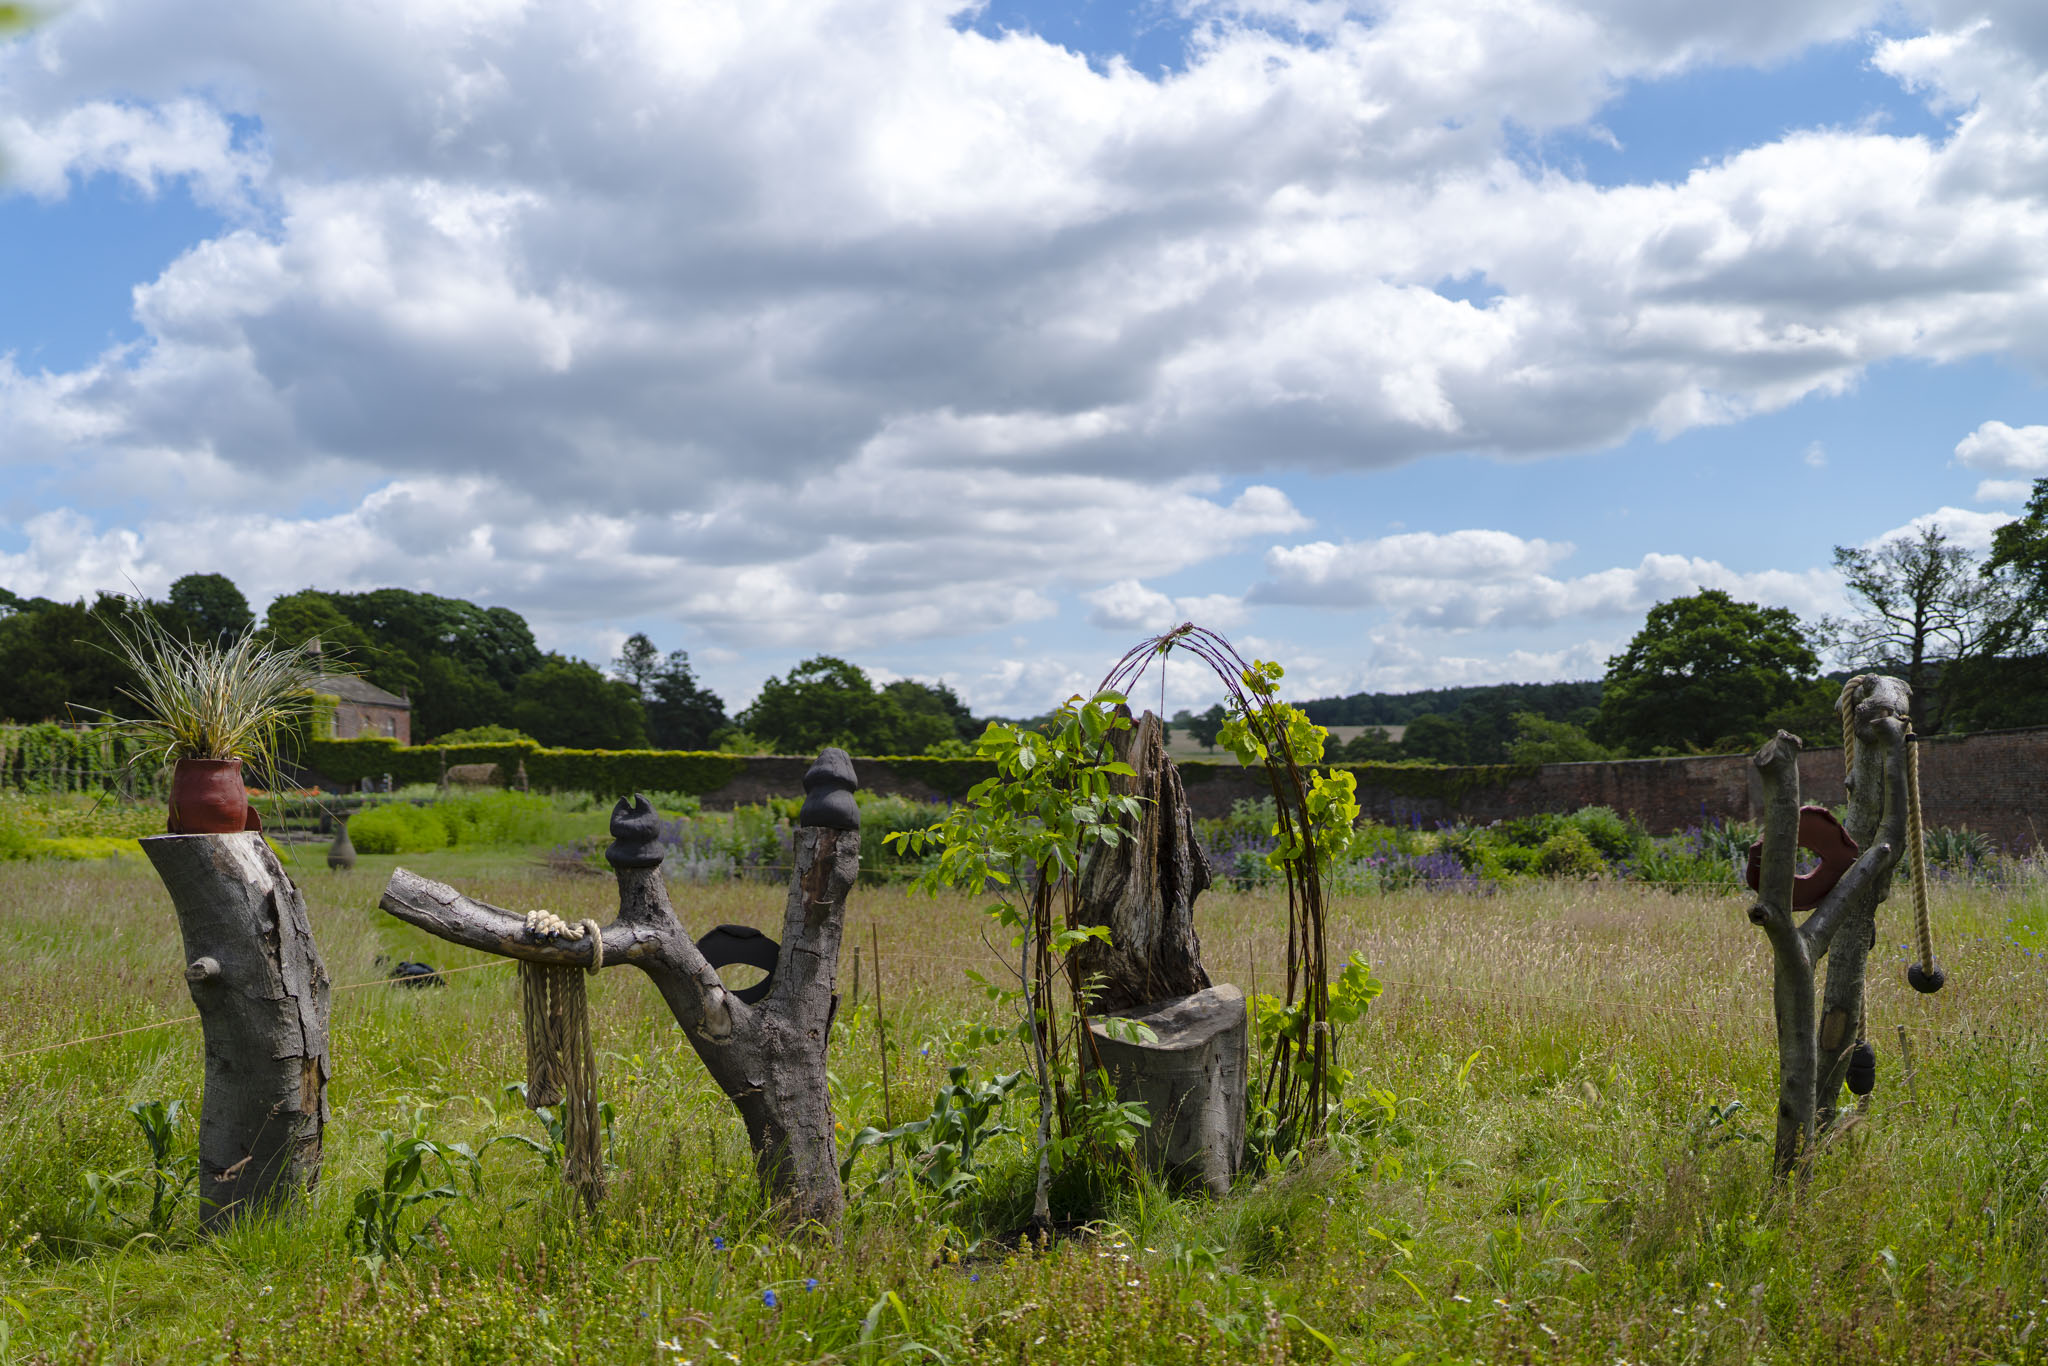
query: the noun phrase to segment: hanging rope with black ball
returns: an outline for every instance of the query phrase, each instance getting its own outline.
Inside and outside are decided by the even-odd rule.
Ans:
[[[1945,982],[1945,974],[1935,957],[1928,902],[1928,882],[1926,860],[1926,840],[1923,820],[1919,761],[1920,749],[1919,738],[1908,726],[1906,751],[1909,800],[1907,841],[1912,864],[1913,893],[1919,962],[1908,967],[1907,980],[1918,993],[1929,994],[1939,991]]]
[[[587,1208],[593,1211],[603,1191],[603,1163],[595,1082],[595,1062],[584,977],[603,968],[602,929],[594,919],[571,925],[549,911],[537,910],[526,915],[526,934],[544,941],[591,942],[591,962],[586,966],[521,962],[522,1013],[527,1054],[527,1103],[532,1109],[551,1108],[562,1116],[564,1150],[563,1179],[581,1195]]]
[[[1935,958],[1929,909],[1925,835],[1923,819],[1919,761],[1919,738],[1906,722],[1907,847],[1910,858],[1916,934],[1919,960],[1907,968],[1907,980],[1921,994],[1937,993],[1945,983],[1945,973]],[[1856,762],[1855,709],[1860,686],[1870,676],[1860,675],[1847,680],[1838,701],[1846,775],[1853,777]]]

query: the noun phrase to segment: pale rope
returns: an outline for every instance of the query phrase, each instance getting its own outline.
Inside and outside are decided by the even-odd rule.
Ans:
[[[595,919],[572,925],[543,909],[529,913],[525,923],[531,935],[579,941],[587,935],[592,939],[592,962],[583,969],[521,961],[522,1011],[528,1059],[528,1106],[561,1106],[564,1126],[564,1180],[582,1195],[587,1208],[594,1210],[604,1184],[598,1108],[594,1090],[595,1063],[584,978],[600,970],[603,962],[602,931]]]
[[[1847,680],[1837,703],[1837,709],[1840,715],[1842,740],[1845,759],[1845,787],[1850,786],[1853,781],[1856,752],[1855,721],[1855,693],[1867,676],[1859,675]]]
[[[1919,749],[1908,717],[1906,721],[1906,753],[1908,800],[1908,852],[1911,858],[1915,924],[1921,968],[1932,973],[1935,963],[1928,900],[1925,839],[1919,771]],[[1868,675],[1859,675],[1847,681],[1838,700],[1845,757],[1845,786],[1853,776],[1856,754],[1854,720],[1855,694]]]
[[[1917,933],[1921,966],[1930,973],[1934,970],[1935,962],[1928,903],[1925,843],[1919,770],[1919,745],[1914,743],[1909,723],[1908,730],[1907,761],[1909,795],[1907,840],[1913,861],[1913,890]]]

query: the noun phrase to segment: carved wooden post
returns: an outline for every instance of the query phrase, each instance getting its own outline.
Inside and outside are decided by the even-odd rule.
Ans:
[[[165,835],[140,841],[170,894],[179,921],[189,990],[201,1017],[206,1063],[200,1130],[200,1195],[204,1204],[203,1223],[208,1229],[277,1204],[316,1183],[321,1165],[328,1063],[329,980],[315,948],[302,896],[259,833]]]
[[[1819,1120],[1830,1120],[1856,1045],[1863,1039],[1864,979],[1875,932],[1875,909],[1885,896],[1905,842],[1908,693],[1896,678],[1863,679],[1853,719],[1858,742],[1855,772],[1851,776],[1850,835],[1864,846],[1856,861],[1801,922],[1794,919],[1794,882],[1801,816],[1796,737],[1782,731],[1753,757],[1766,795],[1757,896],[1748,916],[1769,937],[1774,959],[1773,991],[1779,1049],[1780,1081],[1774,1168],[1780,1180],[1809,1157]],[[1814,995],[1815,964],[1833,952],[1818,1019]]]
[[[723,985],[715,966],[679,923],[668,898],[656,815],[642,798],[617,803],[610,824],[615,843],[606,851],[619,879],[620,916],[601,931],[603,970],[631,964],[649,976],[707,1068],[744,1119],[763,1184],[791,1222],[836,1223],[844,1208],[825,1059],[846,896],[858,879],[859,816],[851,795],[857,783],[851,761],[842,749],[826,749],[807,773],[781,941],[765,996],[751,1005]],[[469,899],[452,888],[400,869],[393,872],[380,903],[391,914],[455,944],[532,962],[584,966],[594,961],[590,940],[554,940],[527,932],[522,914]]]

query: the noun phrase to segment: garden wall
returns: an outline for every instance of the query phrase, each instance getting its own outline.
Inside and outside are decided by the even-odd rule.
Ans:
[[[1754,819],[1762,801],[1746,754],[1529,766],[1431,767],[1385,764],[1344,765],[1357,776],[1363,813],[1387,823],[1476,823],[1601,804],[1634,816],[1657,834],[1680,830],[1710,819]],[[446,763],[496,762],[507,777],[521,764],[535,788],[620,793],[637,790],[691,791],[711,810],[801,794],[801,778],[811,758],[665,752],[544,750],[528,744],[450,747]],[[2013,850],[2038,844],[2036,813],[2048,792],[2048,727],[1930,738],[1920,743],[1924,814],[1928,826],[1969,826]],[[354,787],[361,777],[392,773],[400,783],[436,780],[443,753],[430,747],[401,747],[388,740],[322,740],[307,746],[308,767],[335,786]],[[863,789],[928,801],[954,800],[994,770],[980,759],[857,758]],[[1181,766],[1190,805],[1201,818],[1226,815],[1235,801],[1269,795],[1263,773],[1227,763],[1185,763]],[[1840,748],[1805,751],[1800,762],[1802,790],[1809,801],[1836,806],[1843,798]]]

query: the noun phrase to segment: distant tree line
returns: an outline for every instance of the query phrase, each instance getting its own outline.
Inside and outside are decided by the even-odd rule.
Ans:
[[[411,701],[415,743],[442,738],[503,739],[525,736],[552,747],[710,749],[806,753],[836,742],[863,754],[962,752],[982,728],[949,686],[904,679],[877,687],[858,666],[821,655],[766,683],[755,703],[737,716],[695,676],[686,650],[661,651],[643,632],[630,636],[608,668],[540,649],[526,620],[512,609],[395,588],[352,593],[308,589],[279,597],[258,622],[243,592],[225,575],[207,573],[177,579],[161,601],[101,594],[90,603],[25,598],[0,586],[0,720],[88,719],[126,713],[132,678],[107,649],[109,620],[128,610],[147,611],[175,633],[193,639],[221,638],[255,627],[264,636],[290,645],[318,639],[324,656],[375,685]]]
[[[1938,526],[1833,554],[1853,605],[1846,615],[1810,621],[1712,589],[1658,603],[1600,681],[1492,685],[1319,699],[1301,704],[1322,725],[1368,728],[1330,753],[1337,761],[1550,762],[1742,750],[1785,728],[1816,744],[1836,742],[1835,700],[1844,677],[1867,670],[1898,674],[1913,688],[1915,728],[1923,733],[2048,724],[2048,479],[2036,480],[2024,516],[1998,530],[1985,556],[1954,545]],[[356,594],[307,589],[272,602],[259,629],[290,645],[311,639],[373,683],[412,700],[414,738],[528,736],[552,746],[810,753],[831,743],[865,754],[966,754],[984,726],[947,684],[902,679],[879,685],[849,660],[821,654],[764,683],[754,703],[736,715],[696,678],[685,650],[662,651],[646,634],[631,635],[607,668],[541,649],[518,612],[390,587]],[[163,601],[25,599],[0,586],[0,719],[87,718],[124,711],[122,665],[104,649],[107,617],[136,606],[194,639],[236,633],[256,623],[247,599],[225,575],[190,574],[173,583]],[[1224,712],[1178,712],[1172,724],[1213,749]]]
[[[1912,687],[1915,730],[1926,734],[2048,724],[2048,479],[2036,480],[2024,516],[1996,531],[1988,554],[1974,555],[1935,524],[1870,547],[1835,547],[1834,557],[1852,604],[1848,613],[1802,623],[1790,610],[1742,602],[1717,589],[1660,602],[1600,681],[1451,688],[1399,694],[1363,693],[1302,703],[1310,718],[1329,726],[1406,727],[1399,742],[1371,729],[1341,747],[1347,761],[1417,759],[1445,763],[1556,762],[1742,750],[1785,728],[1815,746],[1839,742],[1835,705],[1843,680],[1861,671],[1895,674]],[[1213,717],[1182,713],[1178,720],[1209,745],[1223,714],[1215,707]]]

